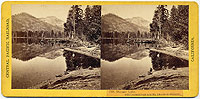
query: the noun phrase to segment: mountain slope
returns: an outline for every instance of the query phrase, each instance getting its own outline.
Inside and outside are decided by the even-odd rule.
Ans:
[[[63,23],[64,25],[64,21],[61,20],[54,16],[49,16],[45,18],[41,18],[39,19],[45,22],[53,25],[56,26],[63,28],[64,28]]]
[[[143,18],[139,17],[134,17],[132,18],[127,18],[126,20],[132,23],[139,25],[140,27],[144,27],[149,28],[149,24],[151,23]]]
[[[43,31],[41,30],[46,31],[52,31],[50,30],[58,31],[62,31],[64,30],[60,27],[52,25],[48,23],[44,22],[37,18],[27,13],[19,13],[21,14],[12,15],[12,31]]]
[[[110,13],[102,16],[102,22],[101,20],[102,24],[102,31],[105,32],[117,31],[120,32],[137,32],[138,30],[141,31],[148,31],[148,28],[142,27],[128,21],[116,15]]]

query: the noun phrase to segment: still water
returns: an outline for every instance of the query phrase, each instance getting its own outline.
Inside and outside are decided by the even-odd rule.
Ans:
[[[65,47],[63,43],[50,41],[45,42],[41,42],[40,40],[25,39],[24,37],[23,39],[19,38],[21,39],[16,39],[13,41],[12,48],[12,88],[15,89],[20,89],[29,88],[42,82],[56,77],[56,75],[64,74],[65,70],[69,72],[73,70],[83,68],[83,69],[91,67],[95,68],[100,67],[100,59],[98,58],[91,57],[80,53],[66,50],[62,48]]]
[[[175,66],[176,68],[187,67],[189,62],[186,60],[171,56],[162,53],[154,52],[150,51],[149,48],[154,48],[158,45],[154,44],[140,43],[127,42],[124,40],[102,40],[101,47],[101,61],[96,59],[75,53],[64,51],[64,55],[55,53],[59,49],[61,45],[59,45],[48,43],[49,44],[42,43],[42,44],[26,42],[28,40],[21,40],[17,39],[13,44],[12,61],[12,88],[17,89],[29,88],[40,83],[41,82],[55,77],[56,75],[61,74],[67,69],[68,69],[67,65],[74,68],[70,69],[73,70],[78,66],[82,66],[83,68],[87,68],[90,66],[98,67],[101,66],[101,85],[102,89],[107,89],[114,88],[129,81],[137,78],[141,75],[147,75],[147,73],[151,68],[156,71],[156,70],[160,70],[164,67],[171,68]],[[40,55],[50,51],[54,52],[47,55]]]
[[[149,72],[151,67],[154,71],[160,70],[163,68],[172,68],[173,66],[177,68],[183,67],[187,67],[188,65],[188,61],[183,59],[180,59],[176,57],[167,55],[162,53],[155,52],[148,50],[151,48],[155,48],[156,46],[155,44],[139,43],[130,43],[122,42],[118,40],[104,40],[102,41],[101,60],[101,85],[102,89],[113,89],[120,85],[124,84],[131,80],[133,80],[139,77],[139,76],[148,75],[148,70]]]
[[[12,49],[12,88],[15,89],[22,89],[31,87],[51,78],[54,78],[56,75],[61,74],[66,70],[66,65],[65,58],[63,55],[63,51],[59,48],[62,47],[58,44],[54,44],[52,47],[52,44],[47,42],[45,43],[39,44],[41,43],[40,40],[34,39],[29,39],[22,38],[13,40]],[[45,54],[48,53],[50,54]]]
[[[23,61],[15,58],[12,58],[12,88],[17,89],[28,88],[41,82],[55,77],[55,75],[63,73],[66,68],[65,58],[62,56],[60,56],[54,59],[48,59],[44,57],[36,57],[27,61]]]
[[[128,81],[136,78],[140,75],[147,74],[147,73],[151,66],[152,68],[151,62],[151,58],[149,57],[145,57],[139,60],[124,57],[114,62],[111,62],[103,60],[101,61],[102,69],[102,88],[104,89],[111,88],[124,83]]]

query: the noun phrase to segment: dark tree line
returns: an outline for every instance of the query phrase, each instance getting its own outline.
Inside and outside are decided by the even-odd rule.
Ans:
[[[81,5],[73,5],[69,11],[68,16],[66,22],[65,24],[64,22],[64,30],[68,36],[69,37],[72,39],[77,38],[83,40],[91,41],[96,43],[100,41],[101,31],[101,6],[99,5],[95,5],[91,6],[87,5],[86,9],[84,11],[81,7]]]
[[[101,34],[101,38],[103,39],[112,38],[124,39],[131,38],[129,39],[140,38],[151,38],[151,34],[147,32],[139,32],[141,31],[133,32],[120,32],[114,31],[116,32],[104,32]]]
[[[57,31],[52,31],[54,30],[50,31],[12,31],[12,33],[13,35],[11,36],[16,37],[23,37],[26,38],[24,37],[35,38],[62,38],[66,36],[63,32]]]
[[[158,6],[155,11],[154,14],[152,21],[152,23],[150,25],[150,31],[153,37],[153,38],[158,39],[163,39],[170,40],[176,43],[181,43],[186,45],[187,47],[188,45],[188,28],[189,6],[187,5],[183,5],[173,6],[169,15],[169,12],[166,7],[168,6],[166,5],[158,5]]]

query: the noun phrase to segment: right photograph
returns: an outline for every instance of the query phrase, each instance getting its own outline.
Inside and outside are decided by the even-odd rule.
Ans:
[[[189,23],[189,5],[102,5],[101,20],[101,89],[120,90],[189,90],[189,51],[188,53],[189,45],[188,35],[189,29],[188,25]]]

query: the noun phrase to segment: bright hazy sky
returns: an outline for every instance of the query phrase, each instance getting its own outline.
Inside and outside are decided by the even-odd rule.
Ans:
[[[12,5],[12,15],[17,14],[23,12],[25,12],[34,16],[37,18],[44,18],[48,16],[54,16],[64,21],[66,21],[67,15],[68,17],[68,12],[70,8],[73,5],[41,5],[25,4],[24,5],[22,4],[18,5]],[[81,6],[83,7],[84,10],[86,6],[85,5]]]
[[[154,12],[157,6],[158,5],[103,5],[102,10],[102,15],[106,14],[111,13],[115,14],[123,18],[141,17],[151,22],[153,17]],[[167,8],[169,11],[170,12],[172,5],[168,5]]]
[[[23,12],[29,13],[30,14],[38,18],[43,18],[49,16],[55,16],[60,19],[64,21],[66,21],[66,19],[68,14],[69,8],[70,10],[71,5],[42,5],[24,4],[20,4],[18,5],[12,5],[12,15],[17,14]],[[147,20],[151,22],[154,12],[155,8],[156,10],[157,5],[103,5],[102,8],[102,15],[109,13],[112,13],[117,15],[123,18],[141,17],[142,17]],[[167,8],[170,10],[172,6],[170,5],[169,4]],[[82,8],[85,9],[86,5],[83,5]]]

